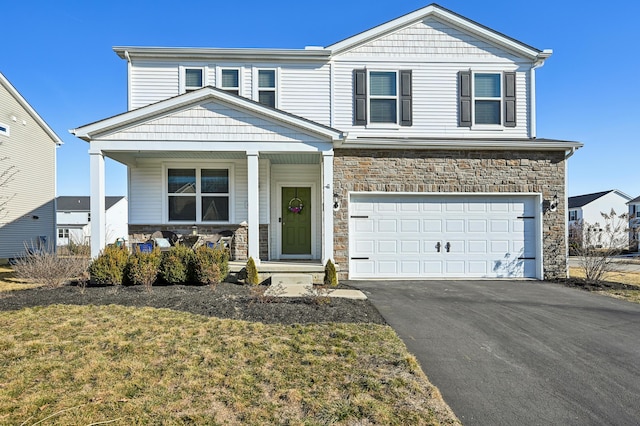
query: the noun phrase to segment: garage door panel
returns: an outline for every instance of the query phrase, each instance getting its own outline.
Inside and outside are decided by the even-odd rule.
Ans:
[[[435,277],[535,277],[538,271],[537,250],[537,202],[533,196],[512,196],[490,195],[477,196],[431,195],[389,195],[379,194],[362,196],[358,194],[351,198],[350,245],[350,274],[352,278]],[[352,216],[368,216],[356,219]]]
[[[385,232],[394,233],[398,232],[397,227],[397,220],[393,219],[381,219],[377,221],[378,225],[378,232],[382,232],[383,233]]]

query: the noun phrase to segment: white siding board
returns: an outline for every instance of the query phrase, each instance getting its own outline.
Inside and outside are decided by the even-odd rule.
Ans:
[[[164,180],[162,174],[162,164],[159,162],[155,163],[146,163],[134,167],[130,167],[129,218],[129,223],[134,224],[158,224],[162,223],[164,190],[163,185]]]
[[[280,108],[286,111],[326,125],[330,124],[330,104],[328,101],[330,97],[330,68],[328,64],[321,67],[314,65],[291,65],[281,67],[280,88]]]
[[[179,93],[179,68],[177,63],[165,62],[137,61],[132,64],[130,74],[131,109],[135,109],[175,96]]]
[[[209,102],[163,117],[155,119],[100,138],[106,140],[135,140],[206,141],[287,141],[320,142],[320,140],[304,133],[277,123],[260,118],[246,112],[230,108],[220,104]]]

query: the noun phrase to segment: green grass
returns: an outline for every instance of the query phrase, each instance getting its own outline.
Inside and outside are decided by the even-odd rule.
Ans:
[[[269,325],[211,318],[167,310],[115,306],[53,306],[0,313],[0,424],[102,424],[125,425],[150,424],[289,424],[312,425],[337,424],[382,424],[387,425],[458,424],[454,416],[391,328],[372,324]]]

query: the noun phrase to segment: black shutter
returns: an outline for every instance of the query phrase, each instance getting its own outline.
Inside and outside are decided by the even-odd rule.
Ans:
[[[412,70],[400,70],[400,126],[412,126]]]
[[[504,72],[504,127],[516,127],[516,72]]]
[[[471,110],[472,112],[471,103],[472,101],[471,96],[472,92],[471,81],[471,71],[460,71],[458,74],[459,104],[459,127],[471,127],[472,123]]]
[[[367,125],[367,94],[366,69],[357,69],[353,71],[353,82],[354,104],[354,125]]]

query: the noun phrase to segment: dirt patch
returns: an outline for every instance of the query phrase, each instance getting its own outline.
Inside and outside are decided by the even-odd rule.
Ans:
[[[55,289],[38,288],[7,292],[0,294],[0,310],[16,310],[26,307],[32,307],[56,304],[79,305],[108,305],[112,304],[127,306],[164,308],[213,317],[269,323],[295,324],[322,323],[332,322],[387,324],[375,307],[367,300],[355,300],[336,298],[318,300],[311,298],[278,298],[262,299],[254,297],[249,286],[229,283],[222,283],[215,287],[179,285],[167,286],[154,286],[150,292],[145,290],[142,286],[89,286],[83,290],[75,285],[68,285]],[[341,284],[339,288],[351,288]]]

